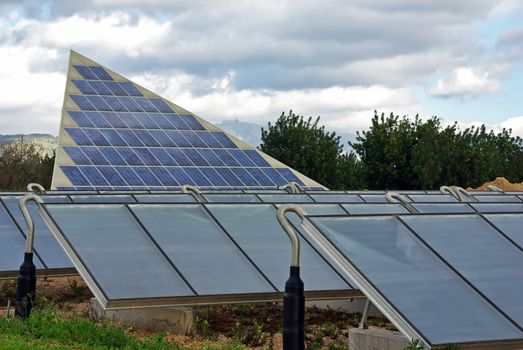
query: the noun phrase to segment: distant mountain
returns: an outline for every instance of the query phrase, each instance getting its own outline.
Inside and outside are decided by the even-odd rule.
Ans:
[[[33,133],[31,134],[16,134],[6,135],[0,134],[0,145],[3,144],[28,140],[32,141],[41,147],[43,153],[51,154],[57,148],[58,144],[58,137],[54,136],[50,134]]]
[[[239,138],[248,144],[252,146],[258,146],[261,142],[261,130],[262,126],[254,123],[242,122],[236,119],[237,120],[225,120],[215,125]],[[346,152],[349,148],[348,143],[350,141],[355,141],[356,135],[352,133],[348,132],[337,132],[336,134],[341,137],[341,142]]]

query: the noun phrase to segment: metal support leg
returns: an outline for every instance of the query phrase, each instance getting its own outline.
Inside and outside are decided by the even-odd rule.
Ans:
[[[371,304],[369,299],[367,299],[365,305],[362,316],[359,326],[360,329],[368,329],[368,325],[367,321],[368,317],[368,312],[370,305]]]

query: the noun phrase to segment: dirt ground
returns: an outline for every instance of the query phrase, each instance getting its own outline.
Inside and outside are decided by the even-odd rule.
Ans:
[[[466,190],[476,190],[488,191],[490,190],[486,187],[489,185],[493,185],[499,188],[504,191],[523,191],[523,182],[519,183],[513,183],[509,182],[506,178],[502,177],[499,177],[494,180],[489,182],[485,183],[479,187],[474,189],[473,188],[469,188]]]

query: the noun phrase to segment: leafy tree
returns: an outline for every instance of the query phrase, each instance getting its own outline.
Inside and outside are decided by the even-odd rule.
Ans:
[[[345,154],[338,135],[334,132],[327,132],[324,126],[319,125],[320,116],[313,120],[311,116],[306,120],[301,116],[294,114],[291,109],[287,115],[283,112],[273,126],[270,122],[267,130],[262,127],[262,141],[260,146],[261,150],[300,172],[308,176],[331,189],[346,188],[361,185],[359,173],[358,160],[354,154]]]

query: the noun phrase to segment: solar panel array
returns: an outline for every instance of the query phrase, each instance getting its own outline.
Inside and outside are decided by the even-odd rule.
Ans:
[[[183,185],[191,185],[203,188],[274,188],[293,181],[307,187],[320,185],[302,176],[298,177],[294,171],[282,165],[274,166],[269,163],[270,159],[254,148],[234,141],[222,131],[214,127],[209,129],[198,118],[116,74],[112,74],[105,68],[72,52],[71,58],[72,64],[68,76],[61,131],[53,187],[57,189],[97,190],[133,190],[148,189],[157,190],[176,189]]]

